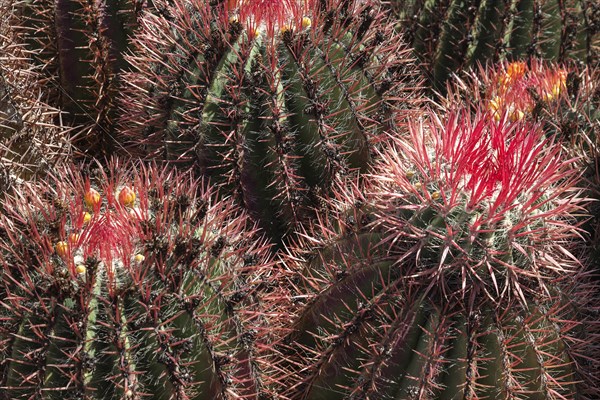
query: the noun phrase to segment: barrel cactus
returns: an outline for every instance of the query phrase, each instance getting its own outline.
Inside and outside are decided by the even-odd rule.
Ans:
[[[319,193],[326,192],[333,177],[354,170],[364,171],[383,132],[394,127],[396,111],[414,104],[416,80],[406,48],[373,1],[240,1],[216,2],[175,0],[164,5],[162,15],[146,14],[140,23],[144,29],[133,39],[134,51],[130,60],[134,72],[125,76],[126,89],[123,98],[122,136],[130,139],[128,149],[133,154],[166,160],[208,176],[219,185],[223,194],[231,195],[255,217],[269,236],[278,241],[292,229],[294,222],[300,220]]]
[[[281,343],[281,353],[293,371],[282,377],[287,397],[295,399],[381,399],[529,398],[533,399],[592,398],[597,397],[598,316],[594,287],[581,264],[571,255],[572,242],[578,235],[575,217],[582,205],[574,185],[576,174],[569,162],[560,158],[560,146],[543,139],[541,131],[530,126],[495,122],[488,113],[471,117],[468,113],[449,115],[445,121],[435,120],[411,124],[410,137],[393,139],[394,146],[382,153],[366,185],[344,183],[329,201],[320,216],[301,237],[286,260],[290,273],[288,289],[297,303],[296,318],[289,333]]]
[[[106,174],[100,173],[87,180],[74,168],[59,169],[56,175],[40,183],[24,184],[19,193],[5,202],[0,235],[0,390],[2,399],[182,399],[269,398],[269,387],[262,378],[260,360],[275,330],[267,330],[260,308],[262,291],[269,286],[273,273],[263,241],[255,239],[252,227],[227,201],[216,202],[214,192],[189,176],[156,169],[117,164]]]
[[[69,0],[59,1],[39,0],[21,1],[9,0],[8,20],[17,34],[10,45],[22,47],[31,61],[29,67],[40,72],[40,83],[44,88],[45,101],[62,111],[59,123],[73,127],[71,133],[81,155],[103,158],[109,156],[117,150],[115,118],[116,114],[116,95],[119,91],[120,71],[127,66],[124,56],[130,36],[137,26],[137,18],[146,5],[145,0],[103,1]]]
[[[389,3],[395,9],[400,21],[397,27],[407,34],[417,56],[425,63],[434,87],[439,90],[444,90],[446,81],[452,74],[481,63],[528,59],[534,57],[563,62],[569,59],[579,60],[591,66],[598,62],[600,47],[600,8],[595,1],[579,0],[561,1],[531,0],[507,1],[455,1],[445,0],[415,1],[393,0]]]

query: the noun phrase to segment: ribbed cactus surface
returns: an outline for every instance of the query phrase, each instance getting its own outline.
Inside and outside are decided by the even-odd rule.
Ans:
[[[397,27],[405,32],[418,57],[426,63],[434,87],[439,90],[445,89],[445,82],[452,74],[480,63],[484,64],[489,61],[516,60],[535,57],[562,62],[573,58],[594,66],[598,61],[600,46],[600,8],[596,2],[584,0],[559,1],[555,0],[474,1],[442,0],[412,1],[394,0],[390,2],[400,20]]]
[[[9,0],[9,19],[18,34],[12,44],[22,46],[31,60],[31,69],[41,71],[40,83],[44,88],[44,94],[48,103],[64,112],[59,122],[76,128],[72,133],[79,152],[86,156],[97,157],[109,156],[116,151],[117,142],[115,138],[116,97],[119,90],[119,73],[126,65],[124,55],[128,45],[128,39],[137,25],[137,17],[145,6],[145,0],[108,0],[104,1],[68,0],[35,0],[19,1]]]
[[[419,289],[404,288],[399,277],[395,283],[383,287],[373,296],[367,286],[354,294],[374,297],[356,304],[343,295],[348,288],[328,292],[302,315],[296,326],[298,333],[287,338],[293,344],[285,349],[285,353],[294,363],[297,369],[288,387],[290,399],[340,399],[503,399],[522,398],[543,400],[548,399],[595,398],[595,389],[581,384],[578,362],[585,362],[586,349],[577,342],[586,336],[575,305],[555,299],[546,303],[530,304],[526,309],[520,304],[507,304],[502,308],[486,307],[478,303],[471,307],[464,307],[461,302],[447,301],[435,296],[419,297]],[[373,268],[370,274],[361,274],[361,278],[371,278],[370,283],[378,282],[380,274],[387,274],[390,270]],[[343,287],[351,278],[341,278],[338,288]],[[595,339],[588,337],[588,343]],[[576,296],[582,293],[569,293]]]
[[[32,69],[28,61],[27,51],[18,42],[18,28],[13,25],[13,21],[10,17],[12,8],[10,2],[0,2],[0,33],[0,193],[8,192],[12,181],[43,174],[58,161],[64,160],[69,153],[68,137],[67,130],[54,124],[54,118],[58,116],[58,110],[44,102],[44,89],[40,82],[40,72]]]
[[[107,176],[102,173],[89,181],[73,169],[63,168],[54,177],[38,184],[24,185],[17,195],[5,202],[0,241],[0,398],[5,399],[187,399],[268,398],[267,389],[263,384],[259,360],[273,331],[267,331],[259,309],[261,287],[267,286],[272,272],[261,241],[255,239],[246,218],[237,216],[230,202],[215,202],[213,193],[188,176],[150,168],[134,169],[130,166],[114,164]]]
[[[297,304],[297,316],[280,349],[293,373],[282,376],[287,397],[294,399],[431,399],[478,398],[495,399],[528,398],[535,399],[596,398],[597,388],[598,321],[593,290],[581,265],[571,256],[572,243],[578,234],[574,217],[581,204],[574,189],[576,173],[559,155],[560,146],[544,139],[541,131],[526,125],[511,125],[505,120],[497,122],[487,113],[472,117],[466,114],[451,114],[443,121],[413,122],[410,138],[394,138],[392,147],[382,154],[366,184],[344,183],[312,227],[306,231],[285,261],[290,270],[289,289]]]
[[[135,71],[124,79],[128,86],[123,102],[123,135],[131,137],[131,153],[169,160],[207,175],[220,185],[223,193],[232,195],[246,207],[272,237],[280,240],[320,192],[327,191],[333,176],[355,170],[364,171],[383,132],[394,127],[394,111],[415,102],[413,73],[407,51],[375,3],[358,1],[254,2],[232,2],[174,1],[164,7],[165,12],[159,16],[147,14],[141,22],[143,30],[134,40],[134,56],[130,59]]]

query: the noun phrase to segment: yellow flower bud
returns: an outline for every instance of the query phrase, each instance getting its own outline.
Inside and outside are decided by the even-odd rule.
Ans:
[[[414,171],[410,170],[408,171],[407,171],[405,175],[407,179],[412,179],[414,177],[415,173]]]
[[[145,260],[145,256],[139,253],[134,256],[134,260],[136,263],[140,263],[144,261]]]
[[[523,77],[527,71],[527,64],[524,62],[520,61],[518,62],[513,62],[508,65],[506,74],[514,81]]]
[[[83,215],[83,223],[84,225],[89,223],[90,222],[92,217],[90,213],[86,212],[84,212]]]
[[[515,122],[520,121],[525,117],[525,114],[520,110],[516,110],[511,113],[510,118],[511,122]]]
[[[431,194],[431,198],[434,200],[436,200],[440,198],[440,196],[441,196],[439,191],[435,191]]]
[[[311,18],[305,16],[305,17],[302,18],[302,28],[309,28],[312,24]]]
[[[81,264],[80,264],[76,266],[76,272],[79,274],[84,274],[86,272],[86,268],[85,265]]]
[[[118,197],[118,200],[120,204],[127,207],[131,207],[135,204],[136,196],[135,192],[130,188],[129,187],[125,187],[120,190]]]
[[[68,255],[69,247],[68,243],[65,241],[60,241],[56,243],[55,247],[55,251],[59,256],[64,258]]]
[[[292,33],[292,27],[286,24],[284,25],[282,25],[280,29],[280,34],[283,35],[288,32]]]
[[[504,105],[503,103],[503,99],[498,96],[496,96],[488,102],[488,109],[492,114],[495,121],[499,121],[502,115]]]
[[[74,244],[75,244],[79,241],[80,235],[76,233],[71,233],[69,236],[69,243]]]
[[[84,195],[84,201],[87,207],[91,209],[95,209],[96,208],[100,205],[101,201],[101,197],[99,192],[92,188],[89,188]]]

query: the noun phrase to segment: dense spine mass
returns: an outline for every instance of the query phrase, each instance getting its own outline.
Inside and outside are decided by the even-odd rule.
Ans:
[[[132,153],[155,158],[167,159],[205,174],[221,186],[223,193],[231,194],[247,208],[271,237],[279,241],[302,215],[320,192],[327,191],[333,176],[356,170],[364,171],[383,132],[394,127],[392,115],[414,101],[410,64],[399,36],[385,23],[385,17],[371,2],[246,2],[211,5],[201,1],[174,1],[162,16],[146,15],[142,22],[143,30],[135,39],[135,55],[130,61],[136,71],[125,78],[128,86],[123,103],[123,132],[131,137]]]
[[[524,306],[510,303],[501,308],[487,308],[478,303],[473,306],[465,306],[462,302],[433,295],[426,296],[416,287],[398,280],[387,283],[373,295],[369,287],[355,295],[374,296],[357,304],[339,295],[349,289],[331,290],[336,295],[322,294],[328,298],[304,309],[296,326],[298,332],[287,339],[292,344],[284,350],[296,368],[287,386],[287,397],[293,399],[457,399],[501,399],[524,398],[532,399],[595,398],[595,389],[582,385],[577,362],[585,361],[587,350],[578,343],[583,336],[583,325],[575,305],[557,298]],[[373,270],[371,275],[360,274],[376,283],[388,270]],[[350,278],[342,278],[337,285],[341,289]],[[586,341],[597,339],[590,334]],[[571,295],[590,295],[580,292]]]
[[[133,172],[131,166],[113,165],[109,175],[86,181],[79,173],[66,168],[59,171],[57,176],[42,183],[24,185],[17,196],[5,202],[6,213],[1,216],[0,253],[0,391],[2,399],[144,399],[183,399],[268,398],[268,388],[263,382],[259,360],[275,330],[266,331],[264,318],[259,311],[261,287],[267,287],[273,274],[262,243],[256,240],[245,217],[236,217],[231,202],[215,202],[215,195],[190,177],[150,168]]]
[[[40,83],[40,73],[28,63],[28,52],[18,40],[20,30],[13,25],[13,19],[4,16],[0,21],[0,190],[1,194],[7,193],[15,180],[25,179],[44,174],[56,163],[66,158],[70,149],[67,130],[55,124],[53,119],[58,116],[58,110],[44,102],[44,88]],[[9,16],[12,9],[10,3],[0,2],[0,15]]]

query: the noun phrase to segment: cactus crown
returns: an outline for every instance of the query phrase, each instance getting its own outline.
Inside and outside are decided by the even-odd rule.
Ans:
[[[496,122],[487,114],[471,117],[464,113],[451,113],[444,123],[433,116],[429,123],[412,124],[410,140],[394,139],[395,149],[388,152],[376,169],[376,185],[375,194],[378,219],[388,234],[386,241],[390,243],[408,243],[417,260],[415,276],[427,277],[431,285],[439,285],[450,293],[458,291],[476,296],[486,293],[491,300],[509,295],[525,300],[524,291],[544,287],[545,280],[579,268],[577,262],[563,256],[576,232],[574,216],[580,211],[581,203],[575,188],[578,175],[568,161],[560,158],[560,146],[543,137],[539,127],[511,123],[505,119]],[[562,260],[559,264],[552,260],[556,257]]]
[[[399,398],[404,399],[507,398],[522,397],[543,399],[569,397],[595,398],[596,369],[584,366],[587,352],[597,354],[594,285],[589,285],[580,265],[571,254],[572,242],[578,234],[573,218],[581,204],[574,185],[577,177],[568,161],[559,159],[560,146],[544,138],[538,127],[495,120],[488,114],[453,113],[445,120],[414,121],[409,138],[392,138],[392,146],[381,153],[372,173],[364,178],[366,182],[344,180],[332,198],[328,199],[318,219],[307,229],[285,260],[290,269],[289,289],[297,304],[293,328],[282,343],[286,375],[281,379],[288,398],[325,399]],[[583,323],[579,325],[576,320],[587,313]]]

